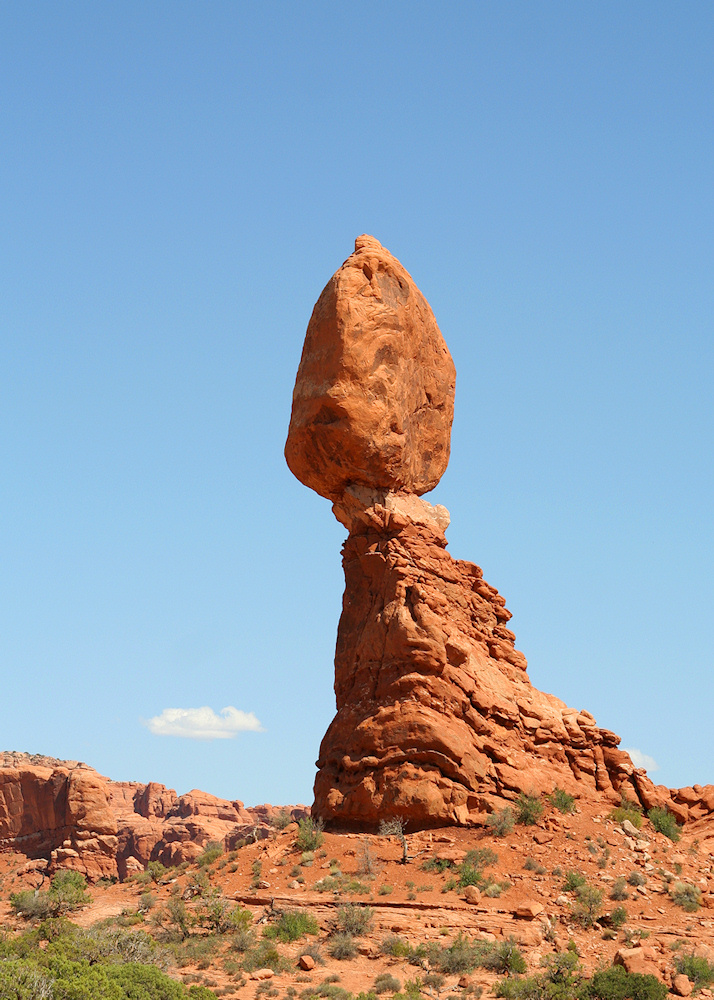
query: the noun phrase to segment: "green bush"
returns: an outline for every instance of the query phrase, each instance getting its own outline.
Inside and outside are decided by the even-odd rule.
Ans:
[[[575,1000],[581,979],[581,968],[577,954],[571,951],[566,951],[545,956],[541,961],[545,971],[538,975],[526,978],[508,978],[497,983],[494,991],[497,996],[507,998],[507,1000]]]
[[[285,943],[297,940],[307,935],[319,935],[319,927],[316,920],[312,915],[296,910],[286,910],[281,913],[277,923],[266,927],[263,933],[266,938],[279,940]]]
[[[693,953],[688,955],[678,955],[675,959],[675,968],[677,973],[687,975],[695,990],[697,990],[708,987],[714,980],[714,965],[710,964],[705,958],[695,956]]]
[[[168,874],[168,869],[160,862],[157,860],[149,862],[144,874],[148,875],[150,880],[157,883]]]
[[[563,814],[575,813],[575,797],[557,786],[556,786],[551,794],[547,798],[551,805]]]
[[[596,972],[590,980],[583,983],[579,991],[579,997],[583,1000],[666,1000],[669,990],[656,976],[631,973],[627,973],[622,966],[612,966],[606,969]]]
[[[430,966],[447,975],[459,974],[471,971],[484,962],[494,947],[490,942],[477,941],[472,944],[463,933],[459,933],[449,947],[434,946],[430,949],[428,957]]]
[[[437,857],[433,857],[425,860],[421,865],[421,869],[426,872],[433,872],[442,873],[446,870],[455,867],[455,863],[451,860]]]
[[[623,926],[627,922],[628,918],[627,910],[623,907],[617,907],[610,913],[610,922],[612,927],[616,930]]]
[[[401,982],[392,975],[388,973],[380,973],[375,979],[372,990],[377,995],[388,992],[395,993],[400,991],[401,987]]]
[[[680,832],[675,816],[664,808],[656,807],[648,811],[647,816],[655,830],[669,838],[671,841],[676,842],[680,839]]]
[[[283,809],[272,816],[269,822],[272,827],[277,830],[283,830],[292,822],[292,818],[290,814],[287,810]]]
[[[483,968],[502,974],[524,973],[528,967],[518,947],[515,938],[511,937],[505,941],[496,944],[480,962]]]
[[[205,867],[211,865],[223,854],[224,850],[223,845],[217,841],[212,841],[207,844],[202,853],[197,859],[196,863],[201,867]]]
[[[535,825],[540,819],[543,813],[543,804],[538,796],[521,792],[516,799],[516,822],[523,825]]]
[[[565,891],[575,891],[586,884],[586,878],[582,873],[571,870],[565,874],[563,887]]]
[[[530,856],[525,861],[523,866],[525,870],[534,872],[536,874],[543,875],[547,873],[547,869]]]
[[[586,884],[579,886],[576,890],[576,900],[572,907],[572,918],[583,927],[592,927],[600,914],[603,895],[602,891]]]
[[[647,884],[647,879],[642,873],[633,870],[627,877],[627,883],[632,886],[643,886]]]
[[[629,898],[629,894],[626,889],[626,881],[624,877],[617,877],[612,885],[609,896],[611,900],[620,901]]]
[[[495,812],[488,816],[486,822],[494,836],[503,837],[511,833],[514,827],[514,816],[513,811],[510,807],[506,807],[501,810]]]
[[[45,892],[33,891],[24,891],[10,895],[10,904],[14,911],[27,919],[43,919],[49,916],[59,916],[65,913],[74,911],[91,903],[91,898],[86,892],[86,878],[78,872],[65,870],[56,873],[52,878],[49,891]]]
[[[393,934],[391,934],[384,938],[380,947],[381,952],[386,955],[397,958],[406,958],[409,954],[411,950],[410,945],[402,938]]]
[[[701,901],[701,889],[691,884],[682,882],[675,882],[670,891],[670,895],[674,903],[682,908],[687,912],[696,912],[699,908]]]
[[[298,824],[299,829],[296,838],[295,845],[300,852],[309,851],[315,851],[322,845],[324,838],[323,831],[323,825],[321,820],[315,820],[310,816],[300,820]]]
[[[243,969],[248,972],[252,972],[259,968],[271,968],[274,972],[278,972],[282,970],[286,967],[286,962],[281,956],[274,944],[265,938],[254,948],[249,949],[244,955],[242,963]]]
[[[338,960],[345,960],[354,958],[358,952],[352,935],[348,933],[336,933],[330,940],[328,946],[328,951],[331,956]]]
[[[374,911],[371,907],[357,904],[346,904],[339,907],[336,921],[339,932],[355,936],[360,936],[369,932],[372,928]]]
[[[640,804],[628,798],[622,792],[620,806],[613,809],[609,815],[611,819],[618,823],[628,820],[638,829],[642,826],[642,808]]]

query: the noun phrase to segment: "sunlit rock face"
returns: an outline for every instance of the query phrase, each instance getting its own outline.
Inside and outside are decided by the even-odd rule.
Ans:
[[[373,830],[384,819],[401,817],[410,829],[482,823],[488,814],[524,793],[550,793],[556,785],[577,797],[618,803],[623,792],[648,807],[665,804],[682,819],[696,807],[652,784],[619,747],[619,736],[598,726],[592,716],[532,687],[524,655],[516,650],[504,598],[484,580],[480,567],[447,554],[448,510],[420,498],[438,483],[448,463],[455,383],[455,368],[430,308],[403,266],[371,236],[360,236],[354,252],[329,281],[312,312],[296,382],[285,456],[298,480],[332,501],[334,514],[349,530],[343,549],[345,589],[335,657],[336,714],[320,746],[313,812],[334,828]],[[708,811],[707,803],[699,796],[697,809]]]
[[[357,238],[354,252],[328,282],[312,312],[295,386],[291,420],[285,452],[289,467],[300,481],[331,501],[339,500],[349,485],[405,491],[420,495],[434,488],[448,465],[455,384],[455,367],[429,305],[399,261],[369,235]]]

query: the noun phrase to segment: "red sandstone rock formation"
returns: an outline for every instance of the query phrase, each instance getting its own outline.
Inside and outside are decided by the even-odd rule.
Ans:
[[[286,455],[291,470],[304,483],[333,501],[333,512],[350,531],[342,552],[346,583],[335,658],[336,715],[320,747],[313,811],[333,827],[373,830],[381,819],[403,817],[410,829],[482,822],[485,815],[523,792],[551,792],[556,785],[581,798],[596,796],[617,804],[623,793],[649,807],[666,804],[680,820],[704,816],[714,805],[713,786],[670,792],[653,784],[618,747],[620,737],[597,726],[593,717],[531,687],[524,656],[515,649],[504,599],[485,581],[477,565],[452,559],[445,550],[449,513],[418,498],[437,483],[448,462],[454,376],[453,365],[428,306],[401,265],[372,237],[361,236],[352,255],[325,287],[310,320],[295,388]]]
[[[116,874],[115,858],[118,844],[116,818],[110,809],[104,780],[93,770],[77,762],[59,762],[48,758],[9,753],[0,755],[0,843],[8,843],[32,857],[45,857],[58,866],[64,865],[97,877]]]
[[[288,465],[299,480],[325,497],[338,501],[348,485],[405,489],[418,495],[434,488],[448,465],[456,369],[428,304],[403,266],[374,237],[362,236],[355,241],[355,251],[326,285],[312,313],[294,391],[291,422],[285,452]]]
[[[145,868],[152,859],[168,865],[195,860],[209,842],[217,841],[228,849],[245,836],[260,839],[268,835],[271,821],[280,809],[265,805],[246,809],[241,801],[227,801],[197,790],[181,795],[157,783],[112,782],[83,763],[10,752],[0,754],[0,845],[9,845],[33,858],[45,858],[51,868],[68,867],[94,878],[126,875]],[[285,807],[295,819],[307,814],[304,806]]]

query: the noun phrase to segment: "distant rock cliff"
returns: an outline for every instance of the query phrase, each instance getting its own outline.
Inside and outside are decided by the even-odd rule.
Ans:
[[[259,839],[268,835],[271,820],[282,810],[269,805],[245,808],[242,802],[224,800],[196,790],[180,796],[163,785],[111,781],[83,763],[12,752],[0,753],[0,843],[24,852],[31,858],[46,859],[50,868],[69,867],[93,878],[118,876],[122,878],[146,867],[150,860],[158,860],[167,865],[194,860],[211,840],[219,842],[229,850],[243,837]],[[304,806],[284,807],[296,819],[306,814]]]

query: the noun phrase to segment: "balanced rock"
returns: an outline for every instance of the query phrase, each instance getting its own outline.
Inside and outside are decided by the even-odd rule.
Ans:
[[[335,658],[336,714],[320,746],[313,812],[335,829],[375,829],[381,820],[401,818],[411,832],[434,826],[477,824],[524,793],[546,794],[558,786],[581,800],[618,804],[623,794],[647,807],[666,806],[682,821],[709,813],[714,805],[713,786],[674,791],[655,786],[619,747],[619,736],[598,726],[592,716],[534,688],[527,677],[525,656],[515,648],[505,602],[473,563],[453,559],[445,550],[449,512],[420,498],[439,481],[448,461],[455,378],[454,367],[430,309],[404,268],[371,236],[358,237],[354,253],[327,283],[310,320],[295,388],[285,457],[296,478],[333,502],[333,512],[350,532],[342,550],[346,583]]]
[[[291,470],[301,482],[334,502],[351,486],[410,492],[419,496],[435,487],[448,465],[456,370],[430,307],[403,266],[374,238],[363,234],[355,242],[355,251],[327,283],[315,306],[308,327],[293,396],[292,416],[284,455]]]

